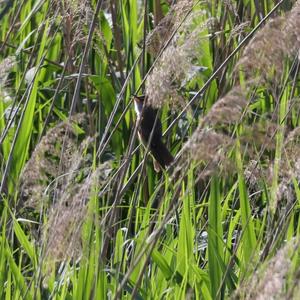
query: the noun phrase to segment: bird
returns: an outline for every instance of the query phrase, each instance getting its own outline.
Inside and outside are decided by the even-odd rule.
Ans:
[[[162,125],[160,120],[157,116],[158,110],[153,108],[147,104],[147,96],[143,95],[140,96],[134,95],[134,102],[135,110],[137,115],[138,129],[138,136],[143,145],[146,147],[149,145],[150,152],[154,159],[153,162],[155,171],[158,172],[165,169],[174,161],[174,158],[170,152],[162,141]],[[149,140],[152,134],[152,138],[150,144],[149,144]],[[153,135],[152,131],[153,129]]]

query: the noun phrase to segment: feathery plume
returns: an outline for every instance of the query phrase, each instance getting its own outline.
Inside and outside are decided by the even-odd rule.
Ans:
[[[289,133],[284,142],[282,155],[280,163],[279,174],[279,182],[277,192],[277,201],[284,199],[290,203],[296,199],[296,194],[293,179],[296,179],[296,183],[300,181],[300,127],[297,127]],[[272,166],[270,172],[270,177],[272,177]]]
[[[247,78],[254,78],[259,75],[262,81],[269,82],[273,82],[280,79],[284,68],[285,58],[289,57],[293,58],[298,54],[300,47],[300,17],[299,19],[300,11],[300,2],[297,1],[290,12],[283,17],[278,16],[267,23],[253,38],[245,49],[241,59],[238,64],[238,67],[245,71]]]
[[[40,143],[36,147],[31,157],[23,169],[20,179],[20,199],[26,206],[39,209],[41,205],[46,205],[45,201],[46,197],[45,192],[50,183],[54,180],[54,181],[70,169],[73,161],[78,161],[74,156],[78,150],[78,133],[76,132],[74,124],[84,125],[86,119],[84,114],[79,114],[72,117],[71,122],[66,121],[58,124],[47,132],[47,134],[42,138]]]
[[[211,129],[206,128],[202,129],[198,127],[191,137],[183,147],[184,159],[186,159],[186,154],[190,154],[193,160],[199,163],[199,171],[201,179],[203,179],[215,172],[226,169],[227,165],[225,164],[227,157],[226,155],[229,149],[233,144],[234,140],[224,134],[218,133]]]
[[[157,108],[162,106],[164,104],[169,104],[172,110],[179,109],[184,106],[185,102],[179,92],[184,81],[185,85],[187,81],[191,80],[191,74],[198,75],[199,72],[193,72],[190,70],[195,70],[196,65],[193,65],[193,60],[200,54],[199,45],[199,38],[205,29],[207,28],[206,23],[201,25],[195,25],[196,21],[202,18],[203,12],[195,9],[184,22],[181,28],[177,33],[173,40],[165,50],[151,73],[148,77],[146,83],[146,94],[148,95],[149,105]],[[179,11],[185,11],[182,7]],[[179,16],[183,19],[183,15]],[[202,68],[198,67],[199,71]]]
[[[83,223],[86,218],[87,210],[87,206],[89,199],[98,194],[99,190],[108,177],[111,170],[110,162],[106,162],[98,167],[95,171],[91,172],[81,183],[76,183],[71,179],[75,176],[71,173],[66,186],[59,197],[59,200],[52,207],[49,216],[49,220],[47,225],[44,229],[44,242],[46,245],[46,258],[51,261],[58,262],[73,258],[80,258],[82,247],[82,241],[81,228]]]
[[[284,286],[286,281],[286,277],[290,269],[291,263],[291,258],[295,250],[295,242],[296,241],[292,240],[278,250],[275,256],[267,262],[258,270],[254,273],[252,277],[239,288],[234,295],[233,299],[246,299],[244,300],[253,299],[259,300],[268,299],[284,299],[285,292],[284,291]]]
[[[244,125],[242,133],[239,138],[243,147],[247,149],[247,153],[249,157],[254,158],[258,154],[262,155],[261,151],[270,151],[275,150],[276,144],[274,137],[278,129],[278,125],[273,122],[269,120],[260,120],[260,122],[249,125]]]
[[[226,125],[234,123],[239,121],[245,108],[247,104],[246,97],[246,91],[242,89],[242,88],[238,86],[229,91],[224,97],[219,100],[213,105],[211,109],[202,121],[202,126],[209,126]]]
[[[164,45],[164,44],[171,36],[173,32],[178,26],[189,10],[191,10],[193,6],[193,0],[182,0],[171,6],[167,14],[159,23],[148,35],[146,41],[146,48],[149,53],[155,56],[158,54]]]

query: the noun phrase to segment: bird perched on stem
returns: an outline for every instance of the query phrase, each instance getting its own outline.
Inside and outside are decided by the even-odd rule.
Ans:
[[[145,147],[149,146],[150,152],[154,158],[154,168],[157,173],[162,169],[164,169],[172,163],[174,159],[172,155],[162,141],[162,127],[160,119],[157,116],[157,109],[154,109],[146,103],[147,99],[144,95],[140,96],[134,95],[135,110],[137,114],[137,122],[139,123],[138,132],[139,138]],[[149,143],[150,138],[152,138],[150,144]]]

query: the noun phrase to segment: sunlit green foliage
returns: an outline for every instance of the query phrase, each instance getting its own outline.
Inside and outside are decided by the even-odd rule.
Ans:
[[[177,1],[177,12],[172,16],[172,1],[149,1],[25,0],[0,2],[0,234],[0,299],[222,299],[232,297],[247,299],[259,296],[263,299],[299,297],[299,189],[300,172],[299,121],[299,89],[300,1],[250,1],[246,0],[232,1]],[[176,158],[174,166],[161,173],[154,173],[151,156],[138,142],[131,94],[146,92],[151,97],[150,103],[159,109],[166,144]],[[162,29],[154,43],[149,37],[158,28]]]

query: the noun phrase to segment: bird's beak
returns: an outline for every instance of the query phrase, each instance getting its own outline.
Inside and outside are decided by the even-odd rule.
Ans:
[[[135,94],[132,94],[132,96],[133,96],[135,101],[143,102],[145,98],[145,95],[141,95],[139,96]]]

